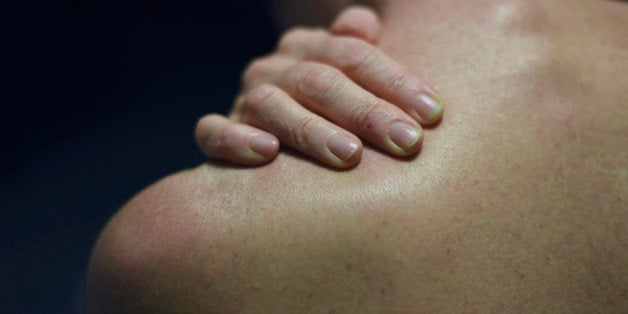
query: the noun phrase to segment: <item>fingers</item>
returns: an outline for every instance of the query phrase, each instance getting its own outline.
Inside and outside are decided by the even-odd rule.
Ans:
[[[352,134],[304,108],[293,100],[287,93],[277,86],[265,84],[256,88],[247,96],[242,114],[242,118],[244,122],[264,129],[276,135],[282,143],[333,167],[344,168],[355,165],[360,159],[362,151],[362,145],[359,139]]]
[[[246,89],[251,89],[264,83],[277,81],[288,69],[297,63],[296,59],[290,56],[275,54],[258,58],[249,63],[242,75],[242,86]]]
[[[332,24],[330,29],[333,34],[360,38],[370,43],[374,43],[378,36],[381,28],[379,18],[376,12],[369,8],[364,6],[351,6],[341,12]]]
[[[266,132],[247,125],[237,123],[217,114],[212,114],[201,118],[198,122],[195,131],[195,138],[198,145],[204,153],[210,157],[227,160],[241,164],[248,165],[259,165],[267,162],[271,160],[277,155],[279,147],[279,142],[276,137]]]
[[[277,146],[265,145],[266,149],[256,151],[252,139],[260,134],[271,135],[258,129],[272,132],[284,145],[292,147],[328,165],[343,168],[355,165],[361,157],[362,144],[356,135],[397,156],[407,156],[418,152],[424,136],[418,123],[428,125],[436,122],[441,118],[443,106],[431,86],[413,75],[369,43],[376,40],[381,26],[377,15],[368,8],[359,7],[345,10],[332,25],[333,36],[324,30],[296,28],[286,33],[280,41],[275,54],[257,59],[250,63],[242,77],[243,91],[236,100],[230,118],[259,128],[248,128],[219,116],[210,116],[198,123],[197,138],[202,138],[199,144],[208,155],[246,164],[262,163],[275,156]]]
[[[279,86],[291,95],[296,100],[311,110],[324,116],[341,127],[367,140],[376,146],[397,156],[407,156],[415,153],[419,150],[423,135],[419,125],[409,116],[395,106],[369,93],[353,82],[337,69],[326,65],[310,62],[302,62],[290,69]]]
[[[303,106],[328,119],[332,122],[388,152],[398,156],[406,156],[416,153],[420,149],[423,133],[413,117],[409,116],[396,106],[369,93],[338,70],[330,66],[314,62],[300,61],[279,54],[258,59],[250,64],[244,74],[245,90],[250,90],[262,83],[270,83],[283,89],[292,98],[288,101],[284,101],[283,105]],[[285,133],[290,131],[285,120],[271,120],[259,124],[258,126],[276,135],[278,130]],[[234,112],[230,116],[234,119],[241,119],[243,111],[249,110],[249,116],[252,116],[249,106],[253,103],[242,96],[236,100]],[[275,115],[271,110],[267,112],[254,110],[261,115]],[[302,151],[307,150],[292,143],[290,145]],[[323,147],[318,144],[311,144],[315,147]],[[330,123],[324,123],[329,127],[334,125]],[[335,132],[332,128],[327,132]],[[285,143],[284,138],[279,138]],[[345,163],[340,166],[350,165]],[[317,158],[326,163],[330,163]]]
[[[425,82],[417,78],[373,46],[359,39],[345,37],[329,36],[319,31],[308,31],[303,29],[294,31],[291,35],[284,37],[280,49],[290,52],[298,52],[306,60],[314,61],[326,64],[339,69],[352,79],[376,95],[394,104],[410,115],[422,125],[429,125],[435,123],[441,118],[443,110],[443,104],[435,94],[434,90]]]

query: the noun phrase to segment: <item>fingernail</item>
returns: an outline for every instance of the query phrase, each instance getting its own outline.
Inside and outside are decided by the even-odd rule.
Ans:
[[[436,96],[432,94],[424,93],[420,93],[417,98],[416,110],[418,115],[424,119],[431,121],[441,114],[443,110],[443,104],[441,100]]]
[[[348,160],[354,155],[358,148],[358,144],[354,142],[351,138],[341,133],[337,133],[330,138],[327,143],[328,148],[335,156],[344,161]]]
[[[251,138],[249,143],[249,147],[256,153],[266,157],[273,157],[277,148],[278,143],[277,140],[270,136],[266,135],[256,135]]]
[[[389,130],[389,137],[396,145],[404,150],[408,150],[417,144],[420,137],[420,131],[416,128],[409,125],[405,123],[399,122],[395,122]]]

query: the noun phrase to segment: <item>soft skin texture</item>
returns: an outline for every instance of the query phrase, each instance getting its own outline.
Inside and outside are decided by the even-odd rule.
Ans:
[[[382,4],[383,29],[379,47],[418,74],[426,73],[448,106],[440,126],[426,132],[421,154],[412,160],[396,160],[376,150],[365,148],[360,165],[350,171],[338,172],[284,150],[266,167],[251,169],[210,163],[169,176],[138,194],[107,224],[94,250],[89,277],[89,303],[93,313],[326,312],[562,312],[566,313],[625,312],[628,307],[627,167],[628,127],[627,47],[628,11],[624,3],[600,1],[516,1],[397,0]]]
[[[423,134],[416,121],[425,126],[437,123],[442,115],[443,106],[430,86],[373,46],[381,26],[376,12],[365,7],[351,6],[339,15],[331,27],[331,33],[321,29],[294,28],[284,34],[273,52],[250,62],[242,76],[242,86],[229,117],[209,113],[196,124],[195,137],[200,148],[208,157],[248,165],[261,165],[273,159],[278,152],[279,145],[292,148],[329,166],[343,168],[355,166],[361,158],[362,143],[358,137],[393,155],[405,157],[416,154],[420,149]]]

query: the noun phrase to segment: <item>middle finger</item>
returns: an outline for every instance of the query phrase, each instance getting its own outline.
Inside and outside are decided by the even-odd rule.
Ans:
[[[291,68],[279,82],[279,86],[288,92],[296,100],[309,109],[327,118],[347,130],[367,140],[378,147],[398,156],[407,156],[415,153],[419,150],[423,135],[420,127],[415,120],[400,109],[368,92],[345,76],[342,72],[330,66],[313,62],[301,62]]]

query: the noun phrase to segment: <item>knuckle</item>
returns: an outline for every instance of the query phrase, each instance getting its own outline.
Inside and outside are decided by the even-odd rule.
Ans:
[[[332,40],[331,46],[336,46],[340,54],[340,58],[337,59],[340,61],[340,67],[347,72],[352,72],[370,66],[375,62],[377,55],[377,51],[373,47],[359,39],[351,38],[336,39],[338,38]]]
[[[303,27],[293,27],[285,32],[280,38],[278,45],[278,50],[289,50],[301,41],[299,40],[309,31]]]
[[[300,119],[296,126],[289,135],[291,141],[294,145],[298,147],[303,148],[310,146],[312,135],[316,132],[315,129],[316,124],[319,122],[317,116],[311,115],[313,116],[307,116]]]
[[[356,111],[355,115],[352,118],[351,122],[365,130],[373,130],[380,118],[385,115],[385,111],[384,106],[381,100],[373,99],[366,99],[361,102],[360,109]]]
[[[214,133],[215,129],[214,127],[217,121],[220,121],[221,116],[217,114],[209,114],[204,116],[197,120],[195,127],[195,136],[201,140],[210,136]]]
[[[309,62],[302,62],[293,67],[290,72],[289,77],[297,92],[314,98],[331,97],[336,93],[343,76],[342,72],[332,67]]]
[[[405,90],[406,90],[409,85],[408,83],[411,79],[409,74],[403,71],[396,70],[388,77],[387,82],[385,87],[385,91],[391,94],[401,94]]]
[[[267,110],[271,110],[274,103],[273,99],[274,100],[277,96],[278,91],[276,87],[272,85],[268,84],[263,84],[253,89],[248,95],[244,104],[243,110],[249,114],[254,116],[259,114],[259,113]]]
[[[254,59],[248,64],[243,73],[242,78],[242,85],[247,86],[252,85],[256,78],[264,75],[268,71],[269,65],[269,57],[260,57],[255,59]]]

